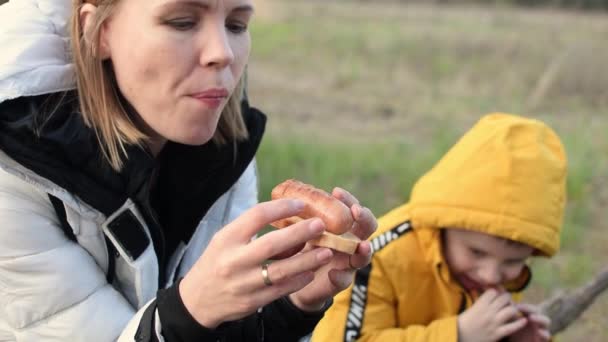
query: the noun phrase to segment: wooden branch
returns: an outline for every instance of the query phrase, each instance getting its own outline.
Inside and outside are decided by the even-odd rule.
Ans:
[[[562,331],[568,327],[573,322],[592,304],[598,295],[608,288],[608,267],[599,273],[595,278],[586,284],[567,293],[560,294],[540,304],[541,311],[551,319],[550,331],[552,335]]]

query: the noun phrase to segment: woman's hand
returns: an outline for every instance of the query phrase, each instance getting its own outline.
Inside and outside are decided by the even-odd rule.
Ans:
[[[526,342],[545,342],[550,341],[551,336],[549,331],[550,319],[541,313],[538,307],[530,304],[517,304],[516,306],[525,316],[527,320],[527,324],[521,329],[509,337],[509,341]]]
[[[268,259],[304,245],[307,241],[319,237],[324,231],[324,225],[320,219],[304,220],[283,229],[270,232],[252,242],[253,237],[271,222],[299,214],[305,204],[300,200],[282,199],[258,204],[239,217],[216,234],[203,254],[180,283],[179,290],[183,302],[190,314],[203,326],[213,329],[223,322],[242,318],[254,312],[259,308],[281,297],[299,290],[311,282],[314,276],[313,272],[332,260],[332,250],[321,248],[302,252],[274,262],[269,266],[267,275],[273,286],[267,286],[262,271],[262,266]],[[352,260],[361,266],[366,257],[360,256]],[[368,214],[364,214],[366,220],[370,220]]]
[[[369,264],[371,260],[371,246],[369,242],[365,240],[377,229],[377,220],[369,209],[361,206],[356,198],[348,192],[339,188],[335,188],[331,194],[340,200],[348,206],[351,210],[355,223],[352,233],[364,241],[359,243],[355,254],[351,256],[338,252],[333,252],[330,262],[322,266],[315,272],[313,281],[302,289],[291,294],[289,297],[293,304],[305,311],[315,311],[320,310],[327,301],[339,292],[347,288],[353,282],[355,270]],[[317,250],[325,250],[322,248],[318,248],[308,244],[302,251],[306,253]]]

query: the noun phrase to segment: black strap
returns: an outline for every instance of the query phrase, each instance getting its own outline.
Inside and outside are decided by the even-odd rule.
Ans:
[[[64,205],[62,201],[56,197],[50,194],[47,194],[53,206],[59,220],[61,224],[61,227],[64,233],[69,240],[76,242],[77,240],[73,230],[68,222]]]
[[[134,339],[137,342],[157,342],[158,340],[155,330],[155,316],[157,305],[156,300],[147,307],[142,316],[137,330]]]
[[[67,216],[66,214],[65,207],[62,201],[56,197],[50,194],[47,194],[53,206],[57,216],[60,222],[62,230],[68,239],[74,242],[78,242],[72,228],[67,220]],[[106,275],[107,282],[111,285],[114,279],[116,251],[111,241],[106,237],[106,243],[108,255],[108,271]]]
[[[115,247],[110,239],[106,236],[105,237],[106,245],[108,256],[108,271],[106,275],[106,277],[108,284],[112,284],[114,280],[115,270],[115,261],[118,256],[118,253]]]
[[[349,308],[343,338],[343,342],[349,342],[357,340],[360,337],[363,326],[365,316],[365,312],[368,301],[368,294],[369,282],[373,264],[371,263],[366,266],[358,270],[355,274],[355,279],[352,289]]]

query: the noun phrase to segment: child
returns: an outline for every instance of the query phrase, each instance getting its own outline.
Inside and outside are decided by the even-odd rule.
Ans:
[[[518,341],[549,341],[549,319],[531,305],[513,303],[512,294],[522,291],[531,279],[531,273],[525,262],[531,256],[551,256],[557,253],[565,201],[566,161],[564,149],[557,135],[548,127],[539,121],[506,114],[490,114],[481,119],[413,188],[410,202],[393,210],[380,219],[377,233],[372,237],[373,255],[372,263],[357,272],[353,286],[339,295],[314,332],[312,342],[337,341],[396,341],[487,342],[503,340]]]

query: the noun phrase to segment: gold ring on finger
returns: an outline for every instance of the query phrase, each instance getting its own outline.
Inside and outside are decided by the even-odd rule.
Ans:
[[[263,280],[265,285],[270,286],[274,285],[273,284],[269,277],[268,269],[268,265],[269,264],[265,263],[263,264],[262,265],[262,269],[261,269]]]

